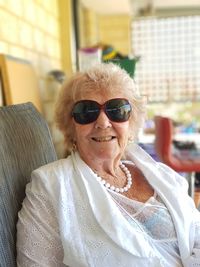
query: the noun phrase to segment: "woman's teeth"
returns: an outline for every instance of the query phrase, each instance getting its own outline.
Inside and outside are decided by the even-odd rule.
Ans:
[[[106,142],[111,140],[115,137],[109,136],[107,137],[97,137],[91,138],[94,140],[98,142]]]

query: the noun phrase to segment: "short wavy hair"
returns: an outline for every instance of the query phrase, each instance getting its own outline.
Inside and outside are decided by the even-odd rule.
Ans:
[[[55,109],[55,121],[57,126],[63,134],[66,147],[66,151],[69,153],[72,149],[74,141],[74,131],[72,115],[71,114],[73,106],[78,100],[84,99],[84,95],[93,92],[97,93],[101,92],[113,94],[123,92],[123,97],[127,98],[132,106],[132,112],[130,118],[130,139],[133,140],[138,136],[139,129],[141,128],[143,124],[146,111],[145,99],[139,95],[138,89],[135,82],[129,75],[126,71],[121,68],[116,64],[109,63],[101,63],[92,67],[88,70],[84,72],[78,72],[66,83],[62,87],[58,97]]]

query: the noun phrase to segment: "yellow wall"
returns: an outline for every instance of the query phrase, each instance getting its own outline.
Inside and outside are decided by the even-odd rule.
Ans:
[[[99,31],[98,26],[99,28],[98,22],[98,18],[97,14],[90,10],[83,7],[79,9],[79,36],[80,42],[79,46],[82,47],[87,47],[92,46],[98,43],[99,41],[99,37],[98,33]]]
[[[80,32],[79,30],[80,40],[80,47],[92,46],[98,43],[108,44],[113,46],[116,50],[124,54],[128,54],[131,53],[130,27],[131,19],[130,15],[105,15],[97,14],[91,10],[87,9],[80,5],[79,10],[79,26]]]
[[[26,59],[32,62],[41,81],[45,77],[47,72],[53,68],[61,68],[61,62],[60,38],[59,27],[59,14],[57,0],[51,0],[45,1],[39,0],[11,0],[7,1],[0,1],[0,52]]]
[[[131,51],[130,46],[131,48],[130,33],[130,24],[131,20],[130,16],[126,15],[99,15],[99,36],[100,42],[111,45],[118,51],[124,54],[129,54]]]
[[[53,121],[55,100],[58,90],[58,84],[48,78],[47,72],[56,69],[64,70],[68,78],[72,71],[72,49],[73,45],[72,36],[71,7],[71,0],[0,0],[0,53],[6,54],[30,61],[32,63],[38,79],[38,83],[40,91],[40,95],[43,106],[43,113],[49,124],[55,142],[58,146],[61,139],[59,134],[56,130]],[[17,87],[16,91],[20,89]]]
[[[63,69],[68,75],[70,75],[76,71],[76,60],[75,41],[74,26],[72,22],[73,21],[72,6],[72,1],[74,0],[57,0],[59,8],[60,20],[60,37],[61,55],[62,53],[61,61]]]

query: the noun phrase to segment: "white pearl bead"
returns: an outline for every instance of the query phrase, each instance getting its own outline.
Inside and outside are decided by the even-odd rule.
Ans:
[[[110,188],[110,184],[108,183],[107,183],[104,185],[108,188]]]
[[[97,181],[101,182],[100,181],[102,180],[101,177],[97,176]]]

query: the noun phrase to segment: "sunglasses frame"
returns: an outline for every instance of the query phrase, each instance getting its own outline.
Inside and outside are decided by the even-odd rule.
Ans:
[[[124,98],[113,98],[108,100],[103,104],[99,104],[97,101],[85,99],[84,100],[80,100],[76,102],[75,103],[72,109],[72,116],[77,123],[80,124],[85,125],[93,122],[96,121],[100,114],[100,111],[103,110],[107,117],[113,122],[121,123],[122,122],[128,121],[130,117],[132,109],[132,107],[128,99]],[[79,121],[77,121],[74,115],[74,109],[77,104],[80,103],[87,102],[85,101],[90,101],[96,104],[98,108],[98,113],[97,117],[93,120],[89,122],[83,123],[82,123]],[[110,116],[108,110],[106,109],[106,105],[113,100],[123,100],[127,102],[126,105],[127,103],[130,107],[129,113],[127,118],[126,119],[117,121],[118,120],[113,120],[112,116]]]

